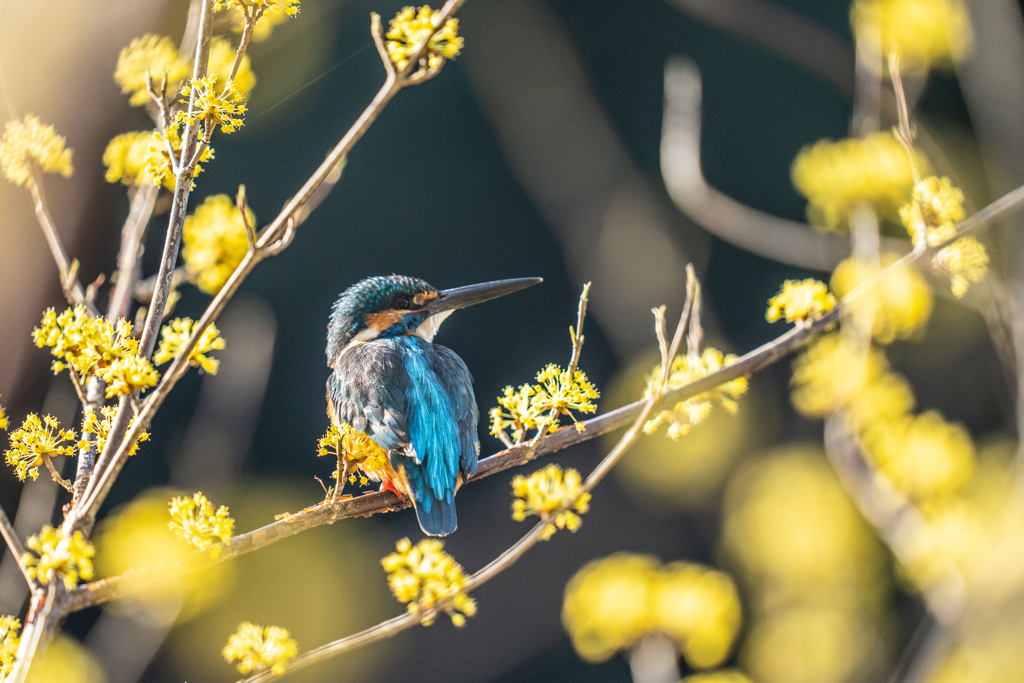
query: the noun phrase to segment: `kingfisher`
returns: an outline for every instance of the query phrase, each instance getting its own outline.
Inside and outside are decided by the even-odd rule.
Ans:
[[[476,472],[479,453],[477,426],[479,414],[472,385],[473,379],[463,360],[449,348],[432,343],[440,325],[453,311],[502,296],[542,282],[542,278],[522,278],[502,280],[439,291],[420,278],[393,275],[367,278],[345,290],[334,304],[328,326],[326,356],[332,372],[327,382],[327,412],[334,425],[347,425],[370,438],[388,455],[385,471],[371,473],[382,480],[381,489],[392,489],[412,501],[421,530],[429,536],[446,536],[457,528],[454,494]]]

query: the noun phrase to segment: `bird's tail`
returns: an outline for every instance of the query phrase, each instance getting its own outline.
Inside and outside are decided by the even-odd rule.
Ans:
[[[427,483],[426,464],[417,464],[411,461],[404,464],[405,473],[419,524],[423,532],[430,536],[445,536],[456,530],[457,524],[457,518],[454,500],[454,489],[441,497],[437,496],[432,487]]]

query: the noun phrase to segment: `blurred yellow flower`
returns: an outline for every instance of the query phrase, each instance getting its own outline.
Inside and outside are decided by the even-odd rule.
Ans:
[[[83,437],[78,441],[77,448],[82,449],[89,447],[90,443],[94,444],[97,454],[102,451],[108,439],[114,418],[117,412],[117,406],[102,406],[101,411],[103,419],[99,419],[91,408],[84,409],[81,432]],[[134,455],[138,451],[139,443],[149,441],[150,433],[143,430],[139,437],[128,453],[129,457]],[[129,422],[129,430],[134,423],[135,419],[133,416]],[[91,440],[85,435],[92,435]]]
[[[808,199],[807,216],[812,223],[830,229],[848,229],[851,212],[857,204],[868,204],[884,216],[895,217],[899,207],[908,201],[914,184],[913,167],[904,147],[891,133],[878,133],[862,138],[851,138],[838,141],[822,140],[801,150],[792,165],[791,176],[795,188]],[[915,165],[921,169],[926,165],[922,156],[916,155]]]
[[[948,578],[950,571],[957,571],[966,574],[973,565],[986,557],[985,546],[993,532],[991,520],[982,515],[978,507],[957,496],[950,496],[931,501],[921,507],[927,524],[919,533],[907,535],[904,551],[900,557],[900,573],[919,589],[926,589]]]
[[[264,8],[265,13],[274,12],[283,12],[292,17],[296,16],[300,10],[300,0],[214,0],[213,11],[219,11],[225,9],[233,9],[237,11],[254,8]]]
[[[285,673],[288,661],[298,654],[297,642],[290,636],[289,630],[276,626],[260,626],[247,622],[242,622],[235,633],[230,636],[222,652],[224,659],[230,663],[236,663],[237,670],[242,674],[269,669],[273,675],[278,676]]]
[[[714,671],[699,673],[684,677],[680,683],[753,683],[748,677],[739,671],[730,669],[723,669]]]
[[[209,550],[210,558],[215,559],[220,553],[223,545],[232,538],[235,521],[230,515],[227,506],[221,505],[215,510],[212,503],[200,491],[190,496],[173,497],[169,504],[170,521],[168,526],[179,538],[203,551]]]
[[[878,635],[873,626],[863,616],[828,605],[803,605],[773,613],[755,623],[745,641],[741,661],[757,683],[846,683],[853,680],[871,656]]]
[[[72,150],[67,148],[65,138],[56,134],[53,126],[41,123],[38,117],[29,115],[20,120],[10,120],[6,123],[4,136],[0,141],[0,166],[6,179],[19,186],[26,187],[32,182],[32,164],[37,164],[42,171],[48,173],[59,173],[66,178],[72,174]]]
[[[883,353],[874,347],[865,353],[837,333],[819,337],[793,362],[792,399],[794,407],[808,417],[821,417],[845,410],[854,424],[862,428],[880,419],[903,416],[913,408],[914,400],[912,390],[903,378],[890,372],[888,363]]]
[[[182,87],[180,103],[188,105],[191,101],[192,106],[191,110],[179,110],[176,115],[176,122],[194,126],[201,121],[204,126],[204,135],[209,134],[211,127],[219,125],[223,133],[231,133],[244,125],[243,118],[246,109],[236,85],[233,81],[229,81],[221,91],[217,87],[217,74],[211,74],[199,80],[192,79]]]
[[[21,621],[14,616],[0,616],[0,681],[5,680],[12,672],[20,641],[19,631],[21,627]]]
[[[190,278],[200,290],[212,295],[217,294],[249,250],[249,245],[244,221],[241,213],[231,198],[222,194],[210,196],[195,210],[194,214],[185,218],[183,229],[181,254]],[[255,216],[246,206],[246,215],[250,225],[255,225]]]
[[[851,6],[851,21],[857,41],[865,41],[879,56],[898,52],[903,66],[908,69],[918,71],[933,65],[950,65],[962,61],[969,51],[973,41],[972,29],[966,5],[962,0],[858,0]]]
[[[188,318],[175,318],[162,328],[160,345],[154,355],[152,360],[157,364],[163,364],[181,355],[183,348],[195,330],[197,323]],[[219,366],[219,360],[205,355],[212,351],[224,349],[226,343],[220,332],[214,323],[210,323],[204,330],[197,343],[189,355],[189,365],[200,368],[205,372],[213,375],[217,374]]]
[[[953,187],[949,178],[930,176],[917,183],[914,188],[911,202],[900,207],[900,218],[915,245],[926,243],[930,246],[937,246],[954,236],[956,231],[956,224],[964,218],[963,193],[959,188]]]
[[[120,85],[124,94],[130,94],[129,105],[138,106],[146,104],[150,99],[147,87],[147,75],[151,76],[155,87],[159,88],[162,80],[166,76],[168,93],[176,90],[178,82],[190,72],[189,62],[181,58],[174,43],[169,37],[148,34],[134,40],[120,53],[114,76],[115,81]]]
[[[677,562],[666,565],[655,575],[651,597],[654,622],[658,630],[671,638],[679,644],[686,662],[693,668],[709,668],[719,665],[727,656],[737,635],[741,620],[741,608],[735,584],[728,575],[694,564]]]
[[[298,0],[291,0],[294,4],[294,12],[290,12],[280,4],[269,7],[264,12],[262,16],[257,22],[252,33],[252,41],[261,42],[269,37],[275,27],[283,23],[289,18],[293,18],[298,12]],[[232,30],[238,33],[244,32],[245,24],[245,18],[241,10],[235,5],[223,5],[230,8]]]
[[[898,339],[909,339],[928,322],[932,309],[933,299],[930,287],[922,275],[910,266],[903,265],[887,273],[856,298],[847,303],[854,312],[864,307],[873,311],[872,337],[879,343],[888,344]],[[876,274],[874,268],[852,258],[842,262],[833,273],[831,284],[833,291],[841,298]],[[881,255],[880,265],[883,270],[892,265],[899,258],[894,254],[886,253]]]
[[[738,398],[747,392],[748,382],[744,376],[724,383],[712,390],[698,395],[676,404],[673,410],[660,412],[645,424],[643,430],[648,435],[654,434],[662,424],[668,424],[667,437],[677,439],[688,434],[692,427],[704,420],[713,408],[713,401],[718,400],[722,407],[730,413],[738,412]],[[737,358],[734,354],[724,354],[717,349],[708,347],[700,354],[677,355],[672,364],[667,390],[675,390],[736,362]],[[659,381],[662,372],[660,363],[650,375],[644,398],[650,397],[654,382]]]
[[[44,460],[60,455],[74,456],[76,435],[73,430],[61,430],[57,420],[48,414],[41,421],[37,415],[29,413],[22,426],[10,435],[9,449],[5,452],[5,461],[14,468],[19,480],[24,481],[28,475],[34,480],[38,478],[38,467],[44,464]]]
[[[408,6],[402,9],[390,22],[390,28],[386,35],[388,53],[397,70],[405,69],[417,46],[429,37],[428,46],[424,56],[430,69],[440,66],[444,60],[456,57],[464,45],[464,39],[458,35],[458,19],[449,18],[442,27],[435,29],[433,23],[441,11],[432,10],[430,6],[425,5],[418,8]]]
[[[209,564],[209,556],[197,553],[172,530],[168,522],[168,499],[172,492],[165,490],[153,490],[117,510],[99,524],[96,536],[97,570],[101,577],[123,575],[127,597],[133,607],[141,607],[149,617],[161,623],[192,618],[219,597],[230,585],[234,575],[232,561]]]
[[[778,294],[769,300],[769,307],[766,313],[767,322],[775,322],[783,318],[789,323],[814,320],[822,317],[831,311],[836,305],[836,299],[829,291],[825,284],[810,277],[802,281],[792,280],[786,280]]]
[[[385,472],[390,467],[386,452],[364,433],[356,430],[348,424],[337,425],[332,424],[325,435],[318,441],[318,456],[333,455],[344,465],[344,471],[337,471],[335,476],[338,487],[342,486],[344,477],[348,477],[350,483],[355,483],[357,466],[365,473]],[[360,485],[366,485],[369,481],[366,476],[359,475]]]
[[[236,50],[229,41],[219,36],[214,36],[211,43],[208,67],[208,74],[216,75],[215,90],[219,92],[225,88],[236,56]],[[245,103],[258,80],[252,70],[249,56],[244,54],[233,82],[240,102]]]
[[[133,132],[121,134],[112,139],[105,150],[102,159],[107,168],[105,176],[106,181],[112,183],[119,181],[126,185],[134,185],[153,184],[152,180],[146,171],[146,164],[153,138],[153,131],[146,132]]]
[[[940,250],[933,258],[933,264],[936,268],[950,277],[952,293],[958,298],[962,297],[966,294],[971,282],[976,283],[981,281],[988,269],[989,258],[985,248],[974,236],[966,236],[958,239],[948,246]]]
[[[0,406],[0,428],[5,430],[8,428],[9,424],[8,418],[4,410],[3,406]]]
[[[962,426],[947,423],[937,411],[928,411],[921,415],[877,422],[864,432],[863,439],[866,452],[897,490],[913,500],[920,500],[954,492],[966,485],[974,471],[975,451],[969,435]]]
[[[60,530],[47,525],[43,527],[38,535],[29,536],[25,544],[28,550],[22,557],[22,561],[28,568],[28,575],[45,585],[58,578],[62,579],[65,587],[69,590],[77,584],[80,578],[87,581],[93,577],[92,557],[96,554],[93,545],[78,530],[69,538]]]
[[[106,683],[107,679],[103,670],[88,649],[73,639],[59,633],[52,642],[45,646],[41,645],[26,678],[26,683]]]
[[[524,521],[528,515],[536,515],[548,523],[542,534],[542,539],[547,540],[555,533],[556,529],[568,529],[574,533],[583,524],[578,514],[588,512],[591,495],[583,489],[580,473],[575,469],[564,470],[556,464],[550,464],[527,477],[516,475],[511,482],[513,493],[516,498],[512,504],[512,518],[517,521]]]
[[[464,625],[466,616],[473,616],[476,612],[476,602],[463,592],[466,584],[466,577],[460,564],[443,550],[443,543],[436,539],[424,539],[414,546],[406,537],[396,543],[396,552],[382,558],[381,563],[388,576],[389,588],[399,602],[408,603],[409,612],[430,610],[436,608],[443,609],[451,618],[456,627]],[[427,613],[422,618],[424,626],[433,623],[434,615]]]
[[[701,566],[685,563],[672,563],[664,567],[653,557],[619,553],[588,563],[566,585],[562,616],[563,623],[579,656],[589,662],[604,662],[617,652],[630,648],[648,634],[661,633],[677,642],[690,667],[707,668],[719,664],[728,654],[740,626],[740,607],[735,586],[727,575]]]
[[[145,171],[149,179],[153,184],[160,185],[171,191],[175,188],[176,181],[169,149],[173,150],[176,164],[180,159],[182,147],[181,124],[174,121],[163,133],[158,131],[154,133],[145,162]],[[208,147],[199,155],[193,174],[193,178],[203,171],[202,164],[212,159],[214,155],[213,147]],[[192,182],[191,189],[195,188],[196,183]]]

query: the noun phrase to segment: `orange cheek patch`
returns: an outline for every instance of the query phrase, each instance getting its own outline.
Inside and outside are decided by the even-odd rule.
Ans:
[[[422,292],[417,294],[413,298],[413,302],[415,306],[420,307],[440,296],[438,292]]]
[[[397,310],[389,310],[366,315],[364,319],[368,327],[383,332],[402,320],[404,314]]]

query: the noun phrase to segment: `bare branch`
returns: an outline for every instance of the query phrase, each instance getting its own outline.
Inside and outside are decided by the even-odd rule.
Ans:
[[[6,542],[13,557],[24,577],[29,587],[33,593],[37,592],[39,588],[38,584],[34,578],[29,574],[28,569],[22,560],[23,555],[27,552],[24,545],[5,512],[0,507],[0,533]]]

